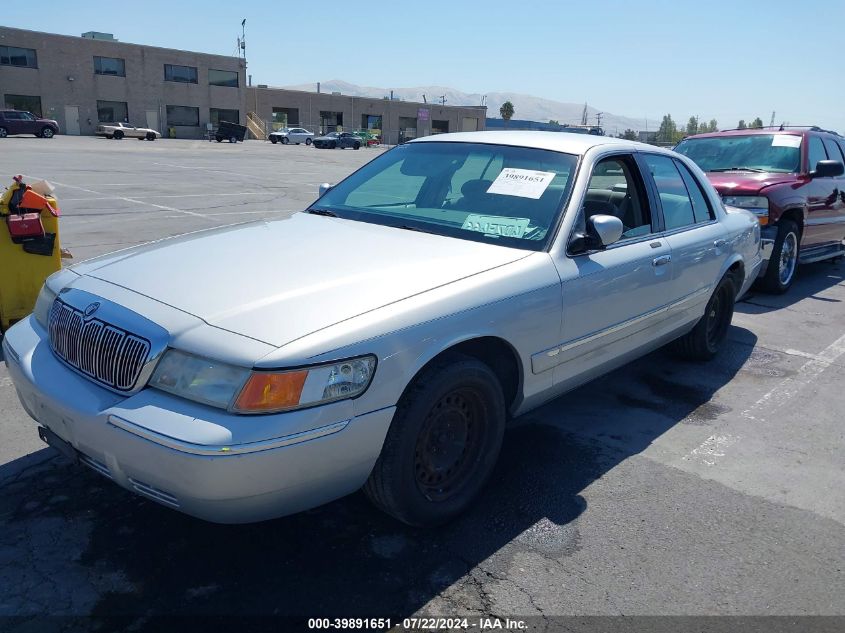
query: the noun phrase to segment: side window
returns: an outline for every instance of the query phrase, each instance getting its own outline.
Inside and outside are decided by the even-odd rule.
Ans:
[[[703,190],[699,181],[689,170],[684,164],[676,160],[676,167],[680,173],[692,202],[695,221],[697,223],[707,222],[715,219],[715,215]]]
[[[838,161],[845,162],[843,158],[841,150],[837,143],[832,139],[825,138],[824,143],[829,159]]]
[[[823,144],[820,138],[816,136],[810,136],[808,150],[808,171],[813,171],[819,161],[827,159],[827,155]]]
[[[843,164],[845,164],[845,140],[838,140],[837,143],[841,153],[843,160]]]
[[[665,227],[667,231],[695,224],[695,215],[692,202],[689,196],[685,183],[672,158],[666,156],[651,154],[645,154],[644,159],[649,168],[657,188],[663,212]]]
[[[635,163],[630,156],[602,159],[594,168],[589,181],[582,208],[584,219],[597,215],[611,215],[621,219],[624,229],[622,239],[630,238],[649,234],[652,230],[651,219],[642,181]]]

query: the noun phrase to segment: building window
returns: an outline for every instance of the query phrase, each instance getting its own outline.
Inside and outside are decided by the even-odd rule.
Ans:
[[[417,134],[417,119],[413,117],[399,117],[398,123],[399,125],[399,142],[401,143],[416,138]]]
[[[449,120],[432,120],[432,134],[449,133]]]
[[[128,122],[128,108],[126,102],[102,101],[97,100],[98,121],[102,123]]]
[[[125,77],[125,59],[104,57],[94,56],[94,73],[100,75],[108,75]]]
[[[5,94],[5,107],[9,109],[26,111],[36,115],[40,118],[42,115],[41,98],[37,96]]]
[[[221,70],[209,69],[208,73],[209,81],[209,85],[228,87],[238,87],[239,85],[238,72]]]
[[[325,111],[320,111],[320,127],[323,134],[335,131],[341,131],[343,124],[343,112]]]
[[[382,130],[382,115],[362,114],[361,117],[361,127],[366,130],[378,132]]]
[[[239,110],[224,109],[214,108],[210,108],[210,121],[215,126],[219,125],[220,121],[224,121],[239,124],[240,121],[239,116]]]
[[[37,57],[35,49],[22,48],[10,46],[0,46],[0,65],[6,65],[33,68],[37,68]]]
[[[199,126],[199,108],[195,107],[168,105],[166,107],[167,121],[169,126]]]
[[[164,75],[165,81],[168,81],[197,84],[198,82],[197,78],[198,76],[196,67],[165,64],[164,67]]]
[[[273,107],[271,124],[274,129],[280,129],[292,126],[296,126],[300,125],[298,108],[289,108]]]

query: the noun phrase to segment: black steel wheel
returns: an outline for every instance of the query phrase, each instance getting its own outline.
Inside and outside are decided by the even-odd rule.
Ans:
[[[501,447],[506,417],[506,407],[501,386],[494,372],[486,365],[475,358],[450,353],[434,361],[421,371],[401,398],[377,462],[364,488],[366,495],[380,509],[409,525],[430,526],[443,524],[464,511],[477,497],[493,470]]]
[[[119,140],[120,140],[124,137],[124,133],[120,130],[116,130],[113,134],[113,138]]]
[[[727,338],[728,331],[733,317],[736,294],[736,288],[730,276],[726,275],[719,283],[708,301],[704,314],[692,330],[672,343],[674,350],[681,356],[691,360],[699,360],[704,361],[712,359],[719,351]]]

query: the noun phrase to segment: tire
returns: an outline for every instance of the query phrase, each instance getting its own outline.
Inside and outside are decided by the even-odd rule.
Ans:
[[[55,134],[53,129],[49,127],[45,127],[41,129],[40,135],[41,137],[46,139],[53,138]]]
[[[113,138],[117,140],[121,140],[124,136],[123,132],[119,130],[118,130],[113,133]]]
[[[272,144],[277,144],[278,140],[276,137],[272,136],[270,136],[269,139]]]
[[[374,505],[404,523],[414,526],[434,526],[446,523],[467,509],[480,492],[493,470],[500,452],[506,419],[506,406],[501,386],[492,370],[477,359],[457,354],[449,354],[424,369],[402,396],[378,459],[363,490]]]
[[[310,138],[306,138],[305,143],[306,145],[310,145],[312,144],[312,140]]]
[[[137,140],[141,141],[146,140],[146,137],[137,137]]]
[[[680,356],[689,360],[706,361],[716,356],[727,337],[728,330],[732,320],[736,295],[737,291],[730,276],[726,275],[719,283],[708,301],[704,314],[692,330],[676,340],[671,344],[675,352]]]
[[[281,142],[285,145],[289,144],[289,142],[290,142],[288,137],[282,137]]]
[[[353,149],[355,150],[359,150],[360,148],[360,143],[357,143],[357,142],[353,145]]]
[[[221,143],[223,139],[224,138],[220,136],[216,136],[215,138],[216,142]]]
[[[113,135],[105,135],[105,138],[109,139],[113,139]]]
[[[771,257],[761,284],[762,289],[773,294],[783,294],[788,290],[794,281],[800,249],[800,230],[797,224],[790,220],[782,220],[778,226],[778,231]]]
[[[8,135],[8,130],[4,127],[0,127],[0,138],[6,138]]]
[[[146,136],[146,140],[151,141],[155,141],[156,139],[156,135],[153,133],[147,133]]]
[[[236,143],[239,141],[234,136],[230,136],[229,138],[229,142],[232,143]]]
[[[330,145],[330,149],[335,149],[337,148],[337,144],[336,142],[332,142]]]

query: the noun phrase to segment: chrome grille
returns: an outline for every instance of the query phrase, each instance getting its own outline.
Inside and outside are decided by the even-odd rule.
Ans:
[[[51,346],[55,354],[71,366],[92,379],[118,391],[129,391],[134,387],[149,356],[151,345],[149,341],[95,318],[85,319],[82,312],[57,299],[52,306],[48,327]]]

